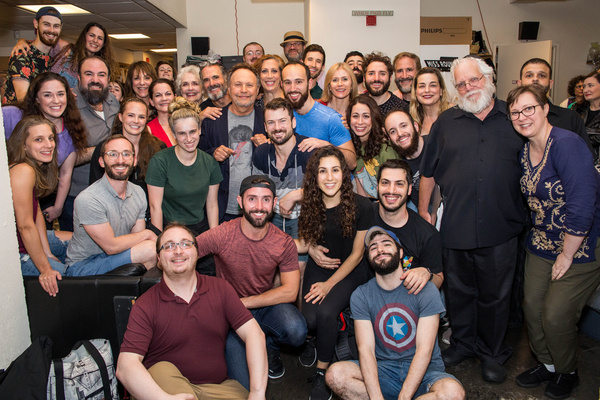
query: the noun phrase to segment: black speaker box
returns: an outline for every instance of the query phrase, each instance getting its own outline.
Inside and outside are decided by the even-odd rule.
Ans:
[[[538,33],[540,22],[524,21],[519,23],[519,29],[518,40],[537,40]]]
[[[209,37],[191,37],[192,56],[193,55],[208,55],[210,48],[210,42]]]

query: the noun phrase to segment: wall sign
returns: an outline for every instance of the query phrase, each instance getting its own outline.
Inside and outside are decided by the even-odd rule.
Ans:
[[[393,16],[395,11],[391,10],[386,11],[382,10],[378,11],[374,10],[368,11],[370,10],[352,10],[352,16],[369,16],[373,15],[374,16]]]

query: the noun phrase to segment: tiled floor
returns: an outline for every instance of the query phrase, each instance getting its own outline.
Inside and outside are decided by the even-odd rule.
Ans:
[[[548,399],[543,395],[544,385],[531,389],[525,389],[518,386],[514,383],[514,379],[518,374],[536,364],[530,352],[527,335],[525,328],[513,328],[508,331],[507,339],[514,349],[513,355],[506,364],[508,378],[503,384],[494,384],[481,380],[479,361],[471,359],[456,367],[448,368],[447,372],[454,374],[462,383],[466,390],[468,399],[473,400],[537,400]],[[579,333],[579,366],[580,384],[574,391],[571,400],[593,400],[600,399],[599,393],[600,385],[600,342]],[[296,356],[290,353],[282,353],[283,360],[286,370],[285,376],[279,380],[270,380],[267,393],[267,400],[308,399],[310,384],[306,381],[314,372],[314,368],[304,368],[299,364]]]

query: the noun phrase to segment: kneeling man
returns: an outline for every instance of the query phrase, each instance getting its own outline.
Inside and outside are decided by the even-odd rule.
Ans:
[[[158,267],[163,270],[163,279],[139,298],[132,309],[117,365],[117,377],[136,399],[157,399],[172,398],[167,395],[178,395],[177,399],[264,399],[267,381],[267,361],[264,334],[256,321],[244,306],[231,286],[223,279],[201,275],[195,271],[197,259],[197,243],[191,231],[183,225],[173,224],[167,226],[157,240]],[[250,372],[250,394],[237,381],[227,378],[227,368],[225,358],[225,342],[231,327],[247,345],[246,355]]]
[[[460,383],[451,375],[444,372],[444,365],[437,342],[439,315],[444,309],[437,288],[429,281],[418,294],[409,294],[400,278],[404,271],[400,268],[403,251],[395,234],[375,225],[364,236],[368,262],[376,273],[376,277],[358,288],[351,297],[351,309],[354,320],[359,356],[359,362],[346,361],[333,364],[326,373],[326,380],[331,389],[343,399],[402,399],[423,398],[464,399],[465,393]]]

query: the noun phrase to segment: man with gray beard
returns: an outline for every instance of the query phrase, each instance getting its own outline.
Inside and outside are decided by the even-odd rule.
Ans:
[[[480,359],[483,380],[495,382],[503,382],[507,375],[502,364],[512,355],[512,348],[503,342],[508,324],[511,288],[516,264],[518,236],[523,229],[526,215],[520,192],[519,181],[521,175],[518,157],[524,142],[515,132],[507,117],[506,104],[494,97],[493,69],[479,58],[468,56],[454,61],[451,68],[453,83],[458,92],[458,106],[443,112],[433,126],[422,155],[419,203],[419,212],[426,220],[431,221],[428,207],[435,184],[440,186],[445,206],[440,230],[442,239],[446,301],[452,330],[451,345],[442,354],[446,366],[454,366],[473,356]]]

